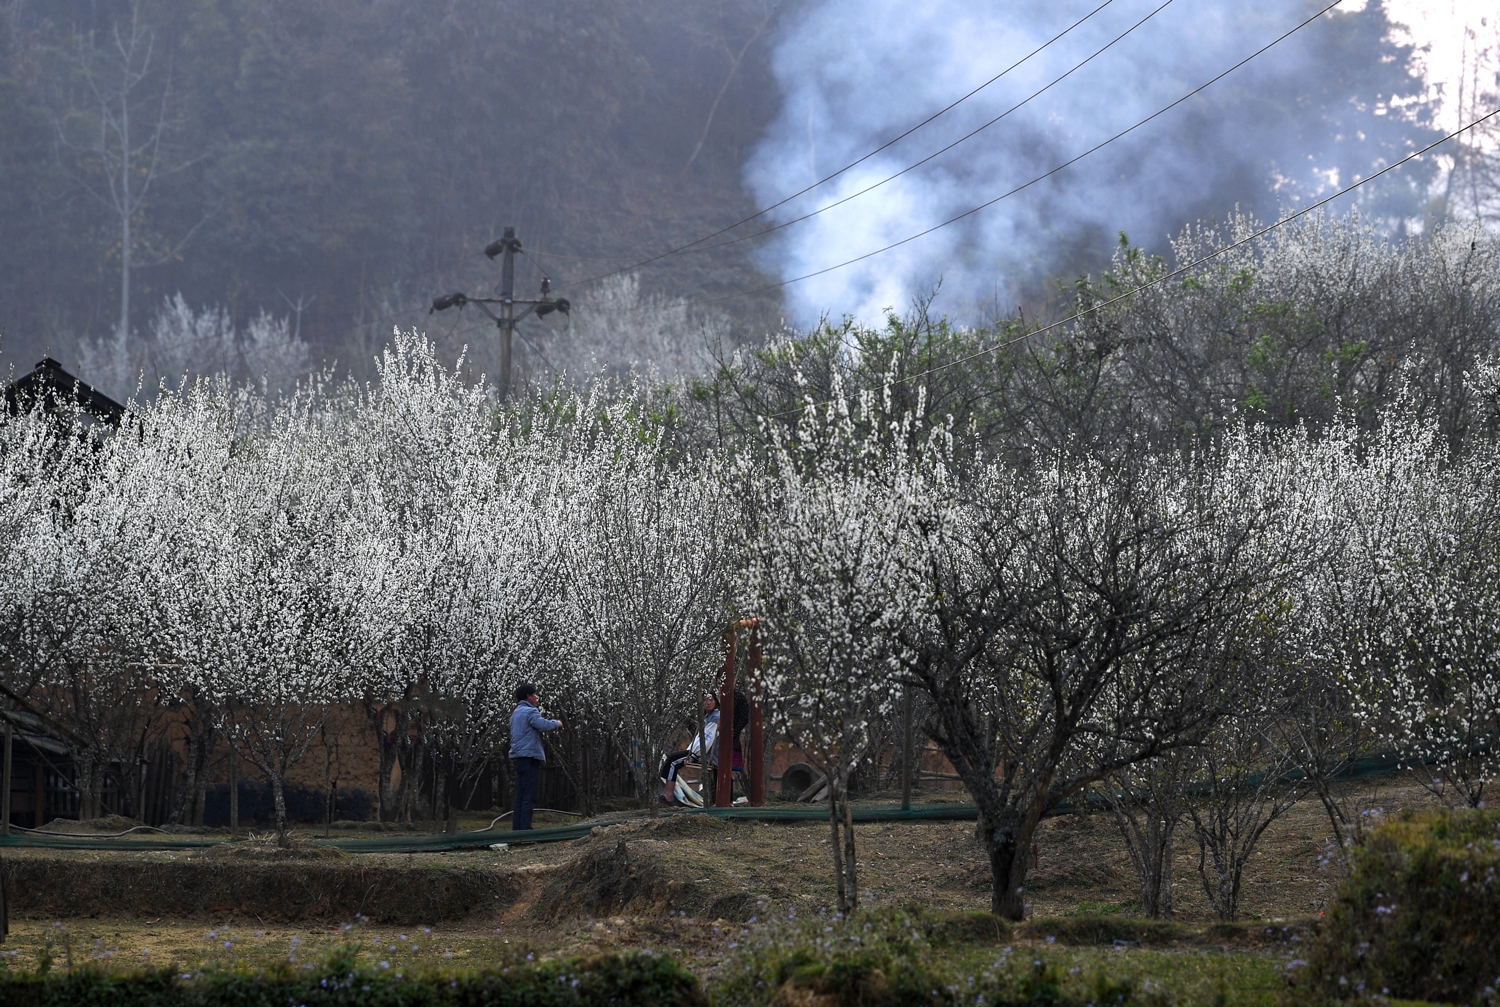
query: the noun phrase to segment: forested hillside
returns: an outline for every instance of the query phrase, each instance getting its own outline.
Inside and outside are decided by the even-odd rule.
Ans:
[[[506,223],[517,226],[527,249],[517,284],[533,291],[543,269],[557,277],[595,272],[734,219],[747,208],[738,178],[741,161],[776,105],[763,42],[772,9],[753,2],[700,4],[674,0],[568,0],[547,6],[497,0],[295,0],[64,0],[40,4],[15,1],[0,22],[0,281],[4,360],[28,367],[45,348],[68,361],[81,341],[119,330],[122,219],[131,223],[129,325],[143,330],[178,291],[192,308],[223,305],[235,325],[246,326],[261,310],[289,318],[318,355],[370,357],[357,337],[384,341],[394,325],[419,321],[434,290],[488,288],[498,274],[478,252]],[[652,272],[648,289],[697,293],[741,287],[757,277],[740,248]],[[132,150],[128,167],[119,164],[122,129]]]
[[[1273,220],[1434,140],[1432,97],[1380,4],[1336,10],[1305,0],[1243,8],[1213,0],[1195,4],[1020,5],[961,25],[928,8],[910,31],[832,0],[570,0],[544,5],[488,0],[5,0],[0,18],[0,363],[27,369],[45,351],[115,396],[191,373],[287,381],[323,363],[368,378],[394,327],[422,326],[448,361],[467,349],[465,376],[495,373],[495,330],[476,310],[425,318],[435,294],[493,292],[499,270],[479,250],[513,224],[524,244],[516,285],[529,295],[549,276],[577,310],[522,325],[516,349],[523,382],[645,365],[667,376],[697,371],[782,328],[850,314],[870,325],[940,287],[933,312],[995,329],[1067,308],[1055,280],[1105,271],[1118,228],[1160,254],[1183,225],[1244,212]],[[1402,237],[1444,220],[1446,203],[1428,200],[1439,161],[1426,157],[1358,192],[1359,206],[1382,233]],[[845,176],[839,170],[1012,63],[1017,69]],[[581,282],[698,240],[774,204],[755,224],[600,282]],[[1145,127],[1058,174],[1054,166],[1149,113]],[[907,245],[909,236],[955,212],[957,225]],[[983,214],[967,213],[1010,186],[1018,195]],[[898,186],[871,182],[900,168]],[[799,200],[785,198],[833,172]]]

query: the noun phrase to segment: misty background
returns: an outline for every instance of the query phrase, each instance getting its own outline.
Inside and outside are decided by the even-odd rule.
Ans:
[[[959,107],[826,185],[692,251],[592,282],[582,282],[719,230],[839,169],[981,83],[1096,7],[1102,0],[975,5],[943,0],[898,5],[892,0],[568,0],[546,5],[486,0],[6,0],[0,20],[0,364],[23,371],[48,353],[113,394],[213,369],[281,384],[322,365],[364,377],[394,328],[421,327],[476,378],[497,362],[493,327],[475,311],[426,316],[434,294],[493,294],[499,271],[479,251],[510,224],[523,240],[517,293],[533,295],[545,275],[576,305],[571,316],[523,322],[516,354],[524,381],[646,367],[668,377],[704,370],[714,357],[828,316],[872,321],[940,288],[935,307],[965,325],[1049,312],[1057,281],[1106,268],[1119,231],[1157,252],[1188,222],[1226,219],[1238,208],[1270,220],[1372,172],[1439,137],[1436,117],[1495,105],[1494,19],[1471,26],[1462,50],[1461,93],[1436,91],[1420,72],[1423,57],[1377,3],[1342,5],[1202,94],[1084,161],[958,224],[845,268],[777,287],[921,231],[1041,174],[1190,91],[1321,8],[1301,1],[1174,0],[1067,79],[925,166],[802,223],[752,236],[879,182],[1007,110],[1147,16],[1162,0],[1113,0],[1081,26]],[[1395,172],[1358,193],[1359,211],[1399,239],[1449,217],[1496,219],[1493,130]]]

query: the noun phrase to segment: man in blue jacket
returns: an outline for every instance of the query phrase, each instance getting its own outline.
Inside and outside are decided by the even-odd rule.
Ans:
[[[562,727],[562,720],[550,720],[542,716],[537,705],[539,697],[537,687],[529,682],[523,682],[517,687],[515,695],[518,705],[512,715],[510,725],[512,738],[510,755],[515,767],[516,783],[512,830],[528,830],[532,828],[532,815],[537,802],[540,768],[546,761],[540,734]]]

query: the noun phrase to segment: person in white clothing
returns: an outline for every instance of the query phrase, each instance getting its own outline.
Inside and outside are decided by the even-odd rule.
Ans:
[[[717,750],[717,736],[720,714],[717,697],[706,693],[703,698],[704,727],[701,734],[695,734],[688,748],[668,754],[662,765],[660,777],[664,784],[663,799],[670,803],[674,802],[677,776],[681,767],[689,761],[712,766],[716,762]],[[702,756],[706,748],[707,758]]]

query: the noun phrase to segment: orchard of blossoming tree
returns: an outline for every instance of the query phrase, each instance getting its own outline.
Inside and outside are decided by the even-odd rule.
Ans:
[[[270,784],[278,828],[286,830],[285,780],[318,752],[332,710],[371,711],[383,813],[421,799],[445,816],[505,754],[514,683],[534,679],[573,731],[557,748],[587,810],[609,773],[654,808],[661,757],[701,722],[700,695],[717,688],[721,633],[738,618],[759,617],[768,735],[792,741],[826,774],[839,908],[852,911],[860,897],[850,791],[892,768],[904,698],[977,805],[996,914],[1021,917],[1031,848],[1041,819],[1067,802],[1102,798],[1121,823],[1149,914],[1170,913],[1172,875],[1160,852],[1186,833],[1203,851],[1202,884],[1221,917],[1237,916],[1241,877],[1267,824],[1300,798],[1321,801],[1341,841],[1360,829],[1330,781],[1359,757],[1389,751],[1443,801],[1481,805],[1500,769],[1500,243],[1483,230],[1449,229],[1390,245],[1356,219],[1296,224],[1055,329],[959,330],[916,311],[878,330],[832,325],[721,362],[715,374],[685,386],[636,382],[534,390],[504,403],[438,356],[420,332],[400,335],[370,384],[309,380],[285,395],[223,379],[145,390],[117,430],[56,411],[18,409],[0,423],[0,669],[8,705],[34,713],[69,749],[81,818],[100,815],[106,790],[129,793],[147,753],[162,745],[186,754],[174,815],[180,818],[214,751]],[[1111,274],[1070,292],[1085,309],[1163,274],[1166,264],[1123,244]],[[1250,229],[1250,222],[1187,233],[1175,253],[1188,260]]]

